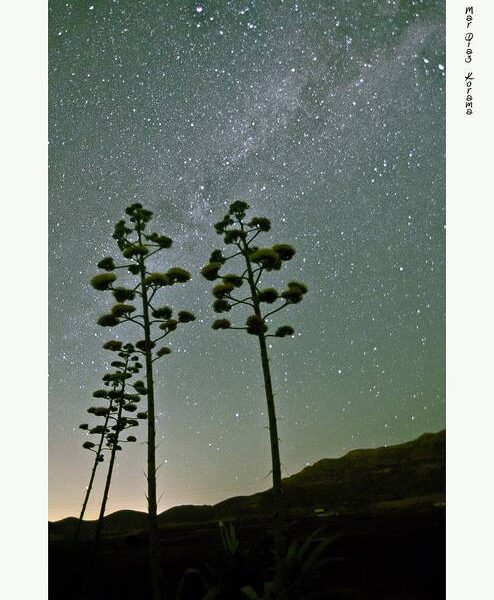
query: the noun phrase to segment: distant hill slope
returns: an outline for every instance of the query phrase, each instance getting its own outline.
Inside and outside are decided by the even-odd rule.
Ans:
[[[310,513],[317,509],[323,509],[328,512],[360,510],[379,503],[423,497],[445,496],[445,450],[446,438],[444,430],[437,433],[427,433],[412,441],[392,446],[351,451],[341,458],[333,459],[323,459],[282,481],[286,507],[294,517]],[[227,518],[249,518],[269,516],[271,511],[271,489],[254,495],[230,498],[212,506],[176,506],[159,515],[160,525],[206,522]],[[105,516],[105,533],[127,533],[146,528],[146,514],[138,511],[124,510]],[[74,517],[50,523],[50,537],[57,538],[69,536],[77,521]],[[85,528],[86,534],[90,534],[95,522],[88,522]]]
[[[379,502],[404,498],[444,494],[445,488],[445,430],[437,433],[425,434],[412,441],[393,446],[351,451],[341,458],[321,460],[290,477],[283,479],[283,492],[286,505],[289,510],[323,507],[327,510],[359,509]],[[240,513],[269,513],[271,504],[270,500],[271,490],[246,497],[237,497],[226,500],[214,506],[217,516],[226,517],[233,517]]]

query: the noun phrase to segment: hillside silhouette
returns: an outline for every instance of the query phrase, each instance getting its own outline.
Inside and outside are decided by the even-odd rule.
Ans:
[[[371,509],[380,510],[425,504],[441,505],[444,501],[445,487],[445,430],[435,433],[427,433],[414,440],[396,445],[371,449],[352,450],[342,457],[333,459],[322,459],[293,475],[282,480],[284,500],[290,516],[297,518],[319,515],[323,517]],[[172,525],[216,522],[223,520],[244,520],[269,518],[271,509],[271,490],[250,495],[233,497],[212,505],[190,505],[176,506],[161,513],[158,518],[161,528]],[[147,513],[131,510],[120,510],[106,516],[104,520],[104,535],[114,535],[135,533],[146,529]],[[50,539],[55,540],[71,536],[77,523],[75,516],[49,523]],[[96,521],[86,521],[82,534],[89,537],[94,529]]]

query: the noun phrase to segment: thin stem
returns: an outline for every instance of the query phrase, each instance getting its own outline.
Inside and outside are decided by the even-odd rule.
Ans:
[[[125,322],[133,322],[143,328],[144,328],[144,325],[140,322],[135,319],[135,318],[128,317],[124,317],[121,319]]]
[[[257,269],[258,273],[254,284],[257,291],[257,286],[258,284],[264,269],[262,266]]]
[[[281,480],[281,467],[278,432],[273,390],[266,341],[264,332],[260,331],[258,335],[266,399],[267,403],[272,463],[273,497],[273,537],[275,568],[274,588],[278,598],[284,598],[284,581],[283,552],[284,543],[283,538],[285,524]],[[256,284],[248,250],[248,243],[244,241],[243,254],[245,258],[255,313],[259,319],[263,319],[257,294]],[[241,223],[242,231],[244,225]]]
[[[250,245],[255,238],[261,233],[261,230],[256,230],[256,233],[246,242],[248,246],[249,245]],[[246,233],[249,233],[255,230],[251,230]]]
[[[285,301],[285,303],[280,306],[276,309],[264,315],[264,319],[272,315],[286,307],[286,306],[290,304],[289,302]]]
[[[234,302],[238,304],[244,304],[254,308],[254,305],[251,303],[246,301],[249,297],[244,299],[243,300],[237,299],[228,294],[226,297]]]
[[[116,420],[116,432],[113,444],[112,445],[110,459],[104,491],[94,539],[94,554],[97,554],[99,547],[99,542],[103,525],[103,521],[106,508],[114,465],[116,450],[118,444],[119,432],[119,426],[121,419],[124,402],[120,401],[119,404],[118,412]],[[123,401],[123,396],[125,392],[126,383],[126,379],[123,379],[121,384],[120,397]],[[126,374],[127,372],[130,354],[127,354],[123,373]]]
[[[156,459],[155,455],[156,445],[156,434],[153,367],[150,345],[151,339],[148,298],[145,280],[146,274],[144,258],[140,257],[139,263],[140,273],[140,283],[142,294],[142,301],[146,349],[145,355],[148,409],[148,430],[147,451],[148,513],[149,553],[151,574],[152,600],[162,600],[161,587],[161,579],[159,535],[157,516],[156,481]],[[141,225],[138,220],[136,227],[139,243],[141,243]]]
[[[167,331],[167,332],[160,336],[160,337],[153,339],[154,344],[155,343],[159,341],[171,333],[171,331]]]
[[[98,447],[96,451],[92,450],[96,453],[95,459],[88,484],[82,507],[76,529],[74,534],[73,543],[77,541],[83,521],[83,519],[91,492],[96,473],[97,468],[100,462],[99,458],[101,455],[103,450],[102,448],[105,437],[104,431],[101,435]],[[105,419],[104,426],[106,430],[110,416],[110,413],[108,413]],[[112,400],[110,400],[110,404],[109,409],[113,408],[112,407]]]

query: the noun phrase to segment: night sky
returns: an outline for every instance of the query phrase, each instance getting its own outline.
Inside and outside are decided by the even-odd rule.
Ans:
[[[100,259],[118,251],[111,235],[126,206],[137,200],[155,213],[153,228],[175,240],[156,267],[183,266],[193,273],[190,283],[170,287],[164,300],[178,309],[193,309],[198,319],[169,337],[173,353],[156,364],[159,480],[160,511],[177,504],[217,502],[229,496],[252,493],[270,486],[270,460],[266,410],[256,338],[239,331],[212,331],[211,285],[198,272],[221,240],[212,227],[233,200],[246,200],[256,215],[270,217],[274,226],[263,243],[292,242],[298,253],[271,280],[280,284],[295,278],[305,282],[310,289],[303,302],[285,310],[273,325],[292,324],[296,337],[272,341],[271,362],[279,420],[284,474],[292,474],[321,458],[340,456],[351,449],[397,443],[444,427],[445,293],[445,14],[443,1],[261,1],[171,2],[152,0],[50,1],[49,6],[49,66],[50,360],[49,421],[50,520],[79,513],[93,455],[80,447],[87,438],[77,425],[88,421],[86,410],[112,356],[100,347],[107,339],[138,340],[134,329],[98,327],[95,320],[112,305],[111,294],[93,290],[88,283]],[[119,456],[107,512],[125,508],[145,510],[145,443],[126,446]],[[87,517],[95,517],[101,487],[97,487]],[[133,431],[142,443],[146,434],[143,426]],[[237,308],[237,323],[246,316]]]

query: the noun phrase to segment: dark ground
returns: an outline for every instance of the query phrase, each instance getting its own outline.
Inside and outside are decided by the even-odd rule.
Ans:
[[[441,502],[412,503],[322,517],[312,516],[290,520],[287,541],[297,539],[302,543],[314,531],[319,530],[312,544],[314,548],[325,538],[338,534],[337,538],[329,544],[292,593],[293,600],[351,599],[356,600],[439,600],[445,598],[445,509]],[[216,598],[233,600],[244,597],[237,592],[243,585],[250,585],[261,595],[264,581],[270,580],[269,566],[271,559],[269,520],[256,519],[235,519],[235,529],[240,546],[232,560],[223,547],[217,522],[161,526],[162,563],[167,600],[200,600],[216,584],[223,590]],[[51,540],[49,559],[49,600],[145,600],[149,599],[146,534],[142,532],[123,535],[119,534],[104,539],[96,563],[92,559],[92,543],[84,540],[71,550],[70,540]],[[187,574],[181,596],[177,597],[177,588],[187,569],[198,570]],[[300,566],[295,565],[290,572],[291,582],[300,574]]]

